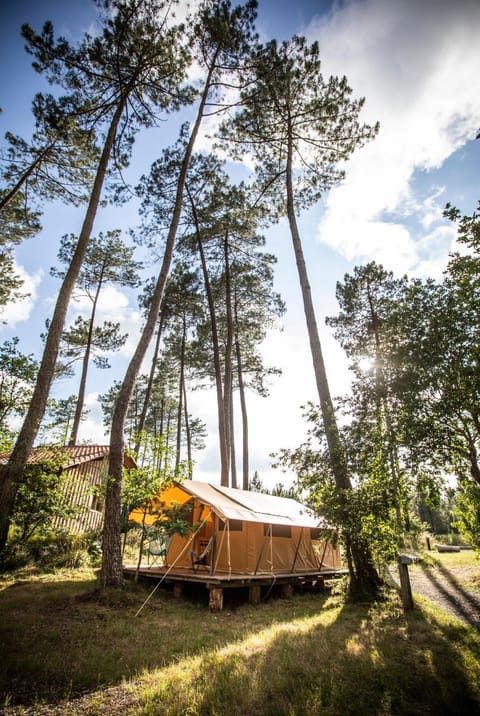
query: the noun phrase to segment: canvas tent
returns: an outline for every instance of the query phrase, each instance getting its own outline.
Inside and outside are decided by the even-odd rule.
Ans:
[[[189,518],[193,527],[187,538],[175,533],[166,552],[165,566],[170,569],[201,569],[212,575],[229,574],[259,575],[264,574],[292,574],[335,570],[341,567],[339,549],[332,542],[333,531],[306,507],[295,500],[215,485],[196,481],[187,480],[181,483],[174,483],[151,501],[150,510],[136,509],[130,513],[129,520],[150,525],[162,518],[162,508],[170,509],[175,505],[190,505]],[[204,564],[196,567],[192,560],[193,555],[201,555],[206,552]]]

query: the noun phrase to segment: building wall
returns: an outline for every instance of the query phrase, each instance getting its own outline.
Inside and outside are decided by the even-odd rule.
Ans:
[[[87,462],[66,469],[67,477],[65,484],[65,494],[71,506],[78,509],[78,515],[68,520],[57,517],[53,523],[54,528],[78,534],[87,531],[101,529],[103,522],[103,496],[97,493],[97,489],[102,491],[108,472],[108,456]]]

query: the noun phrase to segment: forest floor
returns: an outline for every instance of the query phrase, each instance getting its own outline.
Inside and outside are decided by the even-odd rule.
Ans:
[[[291,600],[270,597],[257,606],[236,603],[217,614],[209,614],[206,599],[175,599],[169,591],[159,590],[137,619],[136,614],[147,593],[144,586],[129,583],[123,592],[97,593],[94,572],[71,571],[49,575],[20,574],[0,580],[0,641],[4,646],[0,676],[0,713],[10,716],[98,716],[111,713],[132,716],[226,716],[234,712],[238,716],[300,716],[306,713],[321,713],[330,716],[364,713],[399,716],[480,713],[480,562],[472,552],[453,553],[425,552],[420,562],[408,567],[416,608],[404,614],[398,594],[391,590],[385,599],[373,604],[346,604],[339,585],[323,593],[296,594]]]

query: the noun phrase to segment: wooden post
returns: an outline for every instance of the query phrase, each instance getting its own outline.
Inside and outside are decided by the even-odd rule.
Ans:
[[[219,612],[223,610],[223,589],[215,587],[210,589],[209,600],[209,607],[211,612]]]
[[[293,597],[293,584],[289,583],[285,583],[287,584],[282,584],[281,589],[281,597],[287,599],[289,599]]]
[[[261,601],[261,586],[259,585],[251,585],[249,588],[249,603],[253,605],[258,605]]]
[[[408,611],[413,609],[414,605],[408,569],[408,565],[413,563],[412,558],[407,555],[399,555],[398,559],[398,563],[400,582],[400,589],[402,602],[404,611]]]
[[[181,582],[175,582],[173,586],[173,594],[174,598],[180,598],[182,595],[184,587],[184,584]]]

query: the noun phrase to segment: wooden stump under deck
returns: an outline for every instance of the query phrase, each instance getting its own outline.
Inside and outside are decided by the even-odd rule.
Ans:
[[[175,598],[179,598],[182,596],[184,588],[184,583],[182,582],[175,582],[173,586],[173,595]]]
[[[261,586],[259,585],[251,585],[249,588],[249,603],[253,605],[258,605],[261,601]]]
[[[287,599],[289,599],[293,597],[293,584],[289,583],[287,583],[281,585],[281,597]]]
[[[223,610],[223,588],[210,588],[209,599],[209,607],[211,612],[219,612]]]

